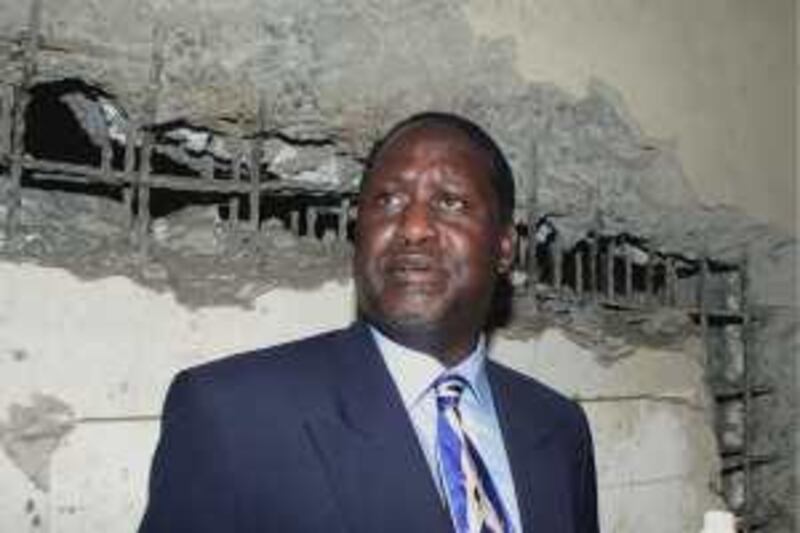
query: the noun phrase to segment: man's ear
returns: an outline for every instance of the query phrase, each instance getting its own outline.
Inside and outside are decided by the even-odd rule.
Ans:
[[[512,268],[515,257],[516,243],[516,233],[513,224],[509,224],[501,230],[499,244],[499,253],[497,267],[498,273],[502,275],[508,274]]]

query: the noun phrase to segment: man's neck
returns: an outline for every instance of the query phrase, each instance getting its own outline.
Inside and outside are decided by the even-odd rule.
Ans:
[[[400,327],[380,323],[366,319],[367,323],[391,340],[396,343],[416,351],[429,354],[439,360],[445,367],[450,368],[457,365],[469,356],[474,350],[480,338],[480,331],[470,335],[447,335],[439,328],[428,328],[415,326],[411,327]]]

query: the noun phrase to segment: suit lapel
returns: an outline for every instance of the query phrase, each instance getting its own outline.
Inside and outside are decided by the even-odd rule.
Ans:
[[[307,421],[306,430],[325,467],[335,496],[352,531],[374,532],[449,531],[450,525],[416,434],[398,392],[367,327],[363,324],[357,323],[342,335],[340,344],[334,347],[330,356],[334,362],[332,375],[335,412]]]
[[[486,367],[511,468],[523,531],[569,531],[564,522],[563,503],[562,476],[553,472],[554,465],[559,463],[554,441],[551,437],[555,423],[531,393],[530,385],[493,362],[489,362]]]

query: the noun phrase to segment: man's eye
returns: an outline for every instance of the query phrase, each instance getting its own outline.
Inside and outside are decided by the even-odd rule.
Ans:
[[[386,209],[394,209],[402,205],[403,200],[401,195],[395,193],[387,192],[376,195],[375,199],[375,203],[379,206]]]
[[[461,197],[453,195],[445,195],[438,199],[437,206],[443,211],[450,213],[457,213],[466,210],[467,206],[467,202]]]

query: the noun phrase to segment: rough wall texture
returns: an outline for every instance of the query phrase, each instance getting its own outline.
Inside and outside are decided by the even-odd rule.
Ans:
[[[352,317],[351,284],[330,283],[315,291],[275,290],[255,300],[253,308],[209,307],[193,310],[178,304],[170,294],[159,294],[120,276],[87,283],[59,269],[0,262],[0,279],[8,283],[2,302],[4,335],[0,339],[0,433],[6,453],[0,453],[0,527],[3,531],[104,532],[130,531],[143,509],[147,471],[157,432],[157,418],[166,384],[178,368],[212,357],[347,324]],[[698,529],[703,511],[722,505],[711,486],[718,482],[716,445],[708,417],[708,403],[697,341],[690,338],[682,351],[641,350],[612,366],[570,341],[559,330],[550,330],[535,339],[521,340],[498,338],[492,352],[505,363],[543,379],[585,403],[596,437],[604,531],[621,532],[681,533]],[[63,438],[56,449],[26,448],[27,456],[48,467],[43,472],[10,453],[5,443],[18,434],[18,412],[23,409],[40,421],[39,426]],[[42,474],[51,480],[45,487],[36,481]],[[36,398],[41,393],[54,397],[49,403]],[[63,421],[52,414],[70,413]]]
[[[700,3],[690,0],[657,1],[635,0],[611,0],[603,3],[590,0],[506,0],[498,2],[475,0],[466,3],[471,25],[484,37],[512,39],[515,44],[514,63],[521,75],[532,81],[551,81],[575,94],[582,94],[588,81],[598,77],[619,90],[631,110],[649,134],[669,141],[677,151],[689,178],[705,204],[737,205],[759,219],[793,232],[797,222],[796,184],[793,179],[794,121],[791,111],[796,74],[793,55],[796,0],[713,0]]]
[[[225,133],[253,133],[259,105],[265,108],[266,128],[281,132],[284,145],[265,145],[265,161],[277,175],[293,177],[305,172],[318,180],[354,181],[367,143],[390,122],[413,111],[436,108],[460,111],[488,125],[511,157],[520,187],[519,207],[531,204],[554,221],[568,244],[600,222],[604,232],[642,236],[651,246],[692,257],[704,254],[733,261],[748,254],[754,310],[758,318],[759,378],[774,383],[782,393],[764,406],[763,439],[791,458],[796,381],[789,369],[796,367],[797,303],[791,290],[796,282],[796,235],[756,221],[737,208],[702,206],[684,174],[673,146],[646,135],[613,87],[597,81],[580,97],[549,83],[532,83],[519,72],[522,40],[478,37],[461,1],[441,0],[418,2],[236,0],[227,2],[44,0],[37,82],[76,77],[104,90],[125,112],[124,120],[147,120],[153,52],[164,54],[155,118],[163,128],[178,123]],[[56,531],[111,531],[128,528],[141,507],[142,487],[162,390],[174,369],[219,354],[346,322],[352,311],[346,288],[325,281],[347,279],[348,251],[332,242],[297,239],[272,223],[256,235],[222,233],[215,211],[196,207],[154,221],[154,245],[146,262],[131,252],[119,202],[32,190],[23,195],[22,231],[10,236],[0,228],[1,282],[20,291],[0,294],[1,327],[10,332],[1,345],[4,387],[0,387],[3,474],[0,489],[14,496],[0,504],[0,526],[28,523]],[[598,360],[562,337],[547,351],[529,330],[501,351],[510,362],[584,398],[597,427],[607,531],[683,532],[698,529],[700,511],[718,503],[709,487],[717,467],[704,395],[690,330],[676,336],[682,341],[672,353],[654,355],[629,337],[621,337],[626,359]],[[20,46],[28,21],[29,4],[0,1],[0,78],[10,81],[21,76]],[[791,460],[775,467],[768,498],[781,501],[791,492]],[[20,455],[18,441],[32,427],[42,437]],[[26,262],[66,269],[91,283],[77,281],[57,270],[42,270]],[[306,293],[274,291],[275,286],[314,289]],[[116,487],[102,509],[92,502]],[[592,316],[595,329],[618,336]],[[5,198],[9,183],[1,179],[0,198]],[[342,307],[325,304],[327,298],[347,302]],[[675,382],[655,380],[674,373]],[[251,309],[212,307],[225,304]]]

